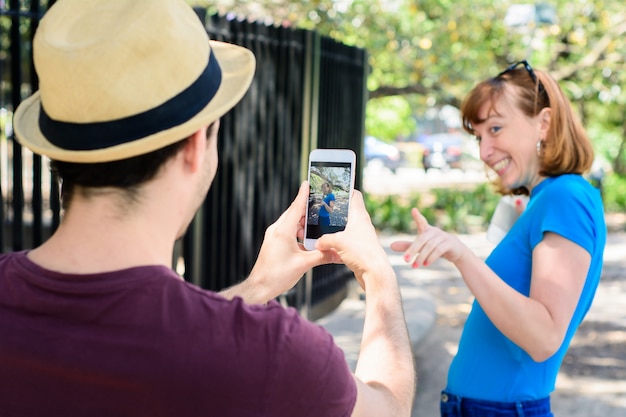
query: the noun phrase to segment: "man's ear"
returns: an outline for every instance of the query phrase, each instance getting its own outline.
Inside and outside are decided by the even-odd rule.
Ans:
[[[207,151],[206,146],[207,138],[206,140],[207,128],[208,127],[204,126],[188,137],[182,151],[185,164],[190,170],[191,172],[195,172],[201,168]]]
[[[552,109],[547,107],[541,110],[539,114],[540,132],[540,139],[545,140],[550,126]]]

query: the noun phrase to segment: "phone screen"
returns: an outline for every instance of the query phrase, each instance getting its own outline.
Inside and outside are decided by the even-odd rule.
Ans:
[[[324,234],[339,232],[345,229],[348,217],[349,205],[353,184],[353,164],[349,162],[338,162],[310,161],[309,184],[310,188],[307,213],[307,220],[306,239],[317,239]]]

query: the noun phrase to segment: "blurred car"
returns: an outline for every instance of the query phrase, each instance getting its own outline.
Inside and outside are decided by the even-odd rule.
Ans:
[[[460,134],[450,133],[439,133],[425,136],[420,141],[423,147],[422,164],[425,171],[435,168],[441,170],[445,170],[453,168],[458,169],[463,169],[463,152],[465,141],[464,137]]]
[[[388,169],[395,173],[398,168],[403,165],[405,159],[401,151],[395,146],[385,142],[373,136],[366,136],[364,146],[364,153],[366,164],[370,167],[383,167]]]

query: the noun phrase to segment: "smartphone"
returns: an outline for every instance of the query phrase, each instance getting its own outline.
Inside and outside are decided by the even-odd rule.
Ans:
[[[355,180],[356,156],[351,149],[316,149],[310,152],[308,170],[309,196],[305,219],[304,247],[309,250],[314,249],[317,239],[327,233],[333,233],[344,230],[347,223],[349,208]]]

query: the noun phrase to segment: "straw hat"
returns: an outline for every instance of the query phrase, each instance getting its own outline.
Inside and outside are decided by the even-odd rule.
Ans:
[[[243,97],[253,78],[255,67],[254,55],[247,49],[231,44],[210,40],[202,23],[193,10],[182,0],[59,0],[47,11],[39,26],[34,39],[34,61],[39,79],[39,90],[19,105],[14,116],[14,128],[18,141],[35,152],[57,160],[85,163],[113,161],[147,153],[183,139],[221,117]]]

